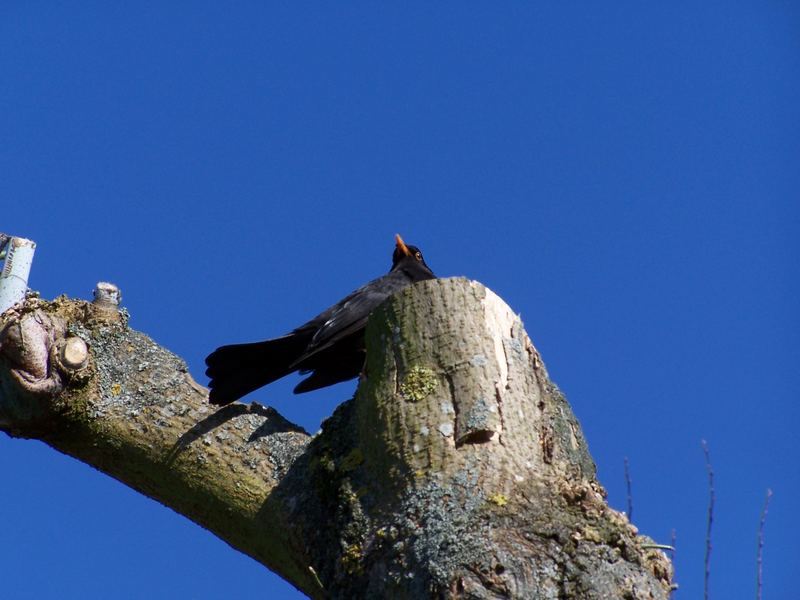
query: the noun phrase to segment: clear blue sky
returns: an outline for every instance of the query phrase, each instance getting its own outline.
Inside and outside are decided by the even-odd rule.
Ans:
[[[662,543],[677,530],[677,600],[701,598],[707,488],[700,439],[708,439],[716,473],[717,500],[711,587],[712,599],[755,598],[756,525],[767,487],[775,493],[766,529],[764,599],[793,598],[800,561],[797,511],[800,408],[800,266],[800,10],[793,1],[749,2],[591,3],[532,7],[530,3],[237,3],[3,2],[0,13],[0,231],[32,238],[39,244],[30,284],[48,298],[62,293],[87,299],[98,279],[119,284],[134,326],[183,357],[202,383],[204,355],[220,344],[280,335],[388,267],[395,231],[422,248],[437,275],[465,275],[489,286],[522,315],[526,328],[581,421],[612,506],[625,509],[624,456],[631,460],[635,525]],[[0,565],[4,598],[300,598],[289,585],[182,517],[41,443],[0,437]],[[355,388],[352,383],[293,398],[294,377],[252,395],[312,431]]]

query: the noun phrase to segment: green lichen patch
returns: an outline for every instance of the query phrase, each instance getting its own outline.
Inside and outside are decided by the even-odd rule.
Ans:
[[[422,400],[432,393],[436,389],[438,382],[434,371],[428,368],[419,366],[413,366],[406,374],[400,385],[400,391],[404,398],[413,402],[417,402]]]
[[[488,497],[487,500],[492,503],[500,507],[506,506],[508,503],[508,498],[504,495],[500,493],[495,493]]]

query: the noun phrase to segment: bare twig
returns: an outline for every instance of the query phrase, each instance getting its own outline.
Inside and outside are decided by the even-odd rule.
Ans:
[[[676,551],[676,542],[677,540],[676,529],[673,528],[671,532],[671,540],[670,545],[672,546],[671,555],[671,559],[674,566],[675,561]],[[670,591],[670,599],[674,593],[677,588],[675,585]]]
[[[762,596],[762,588],[763,586],[762,571],[763,547],[764,543],[764,527],[767,516],[769,503],[772,496],[772,491],[768,488],[766,495],[765,502],[762,510],[759,524],[758,535],[757,568],[757,600],[761,600]]]
[[[642,543],[641,546],[644,549],[659,549],[663,550],[674,551],[674,547],[670,545],[666,544],[652,543]]]
[[[628,457],[624,457],[624,470],[627,492],[627,515],[629,522],[632,522],[633,509],[632,496],[632,481],[630,475],[629,466],[629,462]]]
[[[705,569],[704,574],[704,600],[709,600],[709,595],[710,563],[710,559],[712,548],[712,535],[713,512],[715,500],[715,494],[713,480],[713,470],[710,459],[710,454],[707,442],[703,439],[701,441],[704,453],[707,472],[708,473],[709,499],[707,522],[706,543],[704,565]]]
[[[314,580],[321,590],[325,589],[323,584],[322,583],[313,567],[309,565],[308,568],[309,572],[311,573]]]

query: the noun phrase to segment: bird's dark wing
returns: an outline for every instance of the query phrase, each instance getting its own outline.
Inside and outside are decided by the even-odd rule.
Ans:
[[[316,331],[302,356],[297,359],[293,365],[302,369],[306,360],[364,328],[371,312],[391,295],[410,283],[408,276],[399,270],[373,280],[352,293],[341,301],[296,330],[303,330],[310,327],[315,327]]]

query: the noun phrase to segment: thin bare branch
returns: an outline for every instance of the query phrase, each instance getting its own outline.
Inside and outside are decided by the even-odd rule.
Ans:
[[[671,532],[671,539],[670,544],[672,547],[671,554],[670,558],[674,566],[674,564],[676,554],[676,550],[677,546],[676,545],[677,537],[675,528],[673,528]],[[670,592],[670,599],[674,594],[674,593],[677,588],[674,584]]]
[[[624,471],[626,484],[627,494],[627,515],[629,522],[632,522],[633,511],[632,492],[632,481],[630,476],[629,463],[628,457],[624,457]]]
[[[651,549],[657,549],[670,551],[674,550],[673,546],[667,544],[651,543],[642,543],[641,546],[642,548]]]
[[[767,489],[765,501],[761,514],[758,531],[757,571],[757,600],[762,600],[763,578],[763,570],[762,572],[763,560],[764,530],[769,505],[772,495],[772,489]]]
[[[673,562],[676,554],[676,539],[677,541],[676,529],[673,528],[671,531],[671,540],[670,544],[672,547],[671,560],[672,558]]]
[[[709,501],[707,519],[707,527],[704,566],[704,600],[709,600],[710,563],[710,559],[712,550],[712,534],[713,514],[715,501],[714,478],[713,470],[710,458],[710,453],[707,442],[703,439],[701,441],[704,453],[707,472],[708,473]]]

